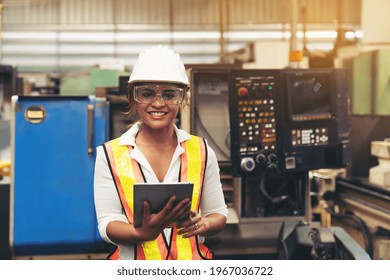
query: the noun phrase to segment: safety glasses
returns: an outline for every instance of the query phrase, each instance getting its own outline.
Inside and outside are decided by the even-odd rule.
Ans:
[[[183,97],[184,92],[182,88],[172,86],[150,85],[144,85],[140,86],[135,86],[133,90],[134,100],[139,103],[145,104],[149,104],[155,101],[158,96],[163,100],[165,104],[174,105],[181,104]]]

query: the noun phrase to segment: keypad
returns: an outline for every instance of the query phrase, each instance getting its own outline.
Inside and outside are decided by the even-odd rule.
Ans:
[[[327,128],[312,128],[308,129],[292,129],[291,134],[292,141],[291,145],[295,147],[300,146],[308,146],[327,145],[329,142],[329,133]]]

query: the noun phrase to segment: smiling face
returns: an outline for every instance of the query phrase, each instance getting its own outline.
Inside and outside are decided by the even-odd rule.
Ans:
[[[171,126],[175,119],[179,111],[183,99],[186,94],[186,89],[183,89],[183,87],[173,83],[146,83],[138,84],[133,89],[131,97],[133,101],[131,105],[136,109],[139,117],[143,124],[152,129],[159,130]]]

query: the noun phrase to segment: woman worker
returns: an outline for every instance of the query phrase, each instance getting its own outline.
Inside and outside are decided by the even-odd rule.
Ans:
[[[210,259],[214,256],[203,243],[205,237],[215,235],[224,228],[228,211],[225,203],[220,180],[219,168],[216,156],[205,140],[177,128],[174,121],[180,109],[188,100],[189,83],[180,55],[164,46],[155,46],[139,54],[128,83],[128,98],[131,112],[137,113],[139,120],[121,136],[98,147],[95,165],[94,186],[95,204],[100,235],[107,242],[117,245],[117,249],[110,259],[151,259],[155,260]],[[160,212],[152,214],[148,203],[144,201],[144,211],[142,227],[133,227],[133,200],[132,196],[133,186],[136,182],[160,183],[193,182],[194,186],[192,201],[185,199],[174,206],[175,196],[171,198]]]

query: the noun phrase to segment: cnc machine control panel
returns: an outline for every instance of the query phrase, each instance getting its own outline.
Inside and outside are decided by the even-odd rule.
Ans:
[[[259,72],[258,75],[240,76],[235,76],[233,89],[231,93],[234,97],[236,106],[231,107],[231,110],[237,110],[238,139],[239,145],[240,165],[241,169],[249,172],[255,170],[256,167],[265,170],[276,170],[278,167],[277,146],[278,148],[277,137],[276,107],[278,101],[276,96],[277,92],[275,88],[277,80],[277,77],[271,73],[266,73],[269,75],[263,75]]]
[[[348,144],[348,126],[346,122],[348,99],[347,91],[345,85],[345,72],[340,69],[314,70],[308,69],[256,70],[243,69],[229,71],[229,104],[231,131],[231,156],[235,175],[299,171],[330,167],[339,167],[346,164],[346,152]]]

